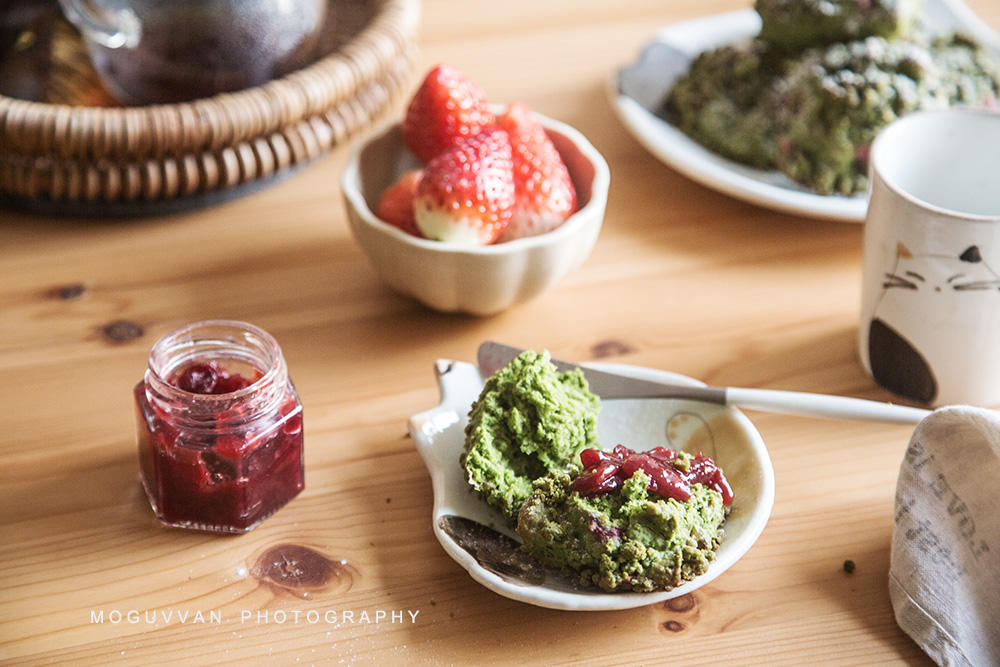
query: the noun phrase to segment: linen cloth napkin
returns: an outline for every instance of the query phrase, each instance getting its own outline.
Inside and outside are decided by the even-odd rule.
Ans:
[[[1000,412],[957,405],[937,410],[923,420],[914,431],[900,469],[895,498],[895,512],[889,576],[889,591],[897,622],[938,665],[1000,666]]]

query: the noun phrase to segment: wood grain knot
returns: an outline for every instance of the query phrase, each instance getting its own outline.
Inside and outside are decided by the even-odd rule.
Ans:
[[[599,359],[608,357],[621,355],[636,351],[633,347],[621,341],[615,340],[605,340],[592,345],[591,350],[591,356],[595,359]]]
[[[665,609],[675,612],[681,613],[688,612],[694,609],[696,605],[696,598],[691,594],[686,594],[681,596],[667,600],[664,604]]]
[[[81,283],[77,283],[52,288],[49,292],[50,298],[65,300],[71,300],[82,296],[86,289],[85,285]]]
[[[685,626],[681,623],[674,620],[663,622],[662,627],[666,630],[672,632],[680,632],[684,630]]]
[[[350,589],[357,573],[345,560],[333,560],[314,549],[298,544],[287,543],[273,546],[260,555],[251,569],[251,575],[262,582],[303,597],[310,591],[325,590],[335,587],[346,591]]]
[[[101,332],[107,341],[116,344],[122,344],[141,337],[144,333],[143,327],[137,323],[127,320],[116,320],[101,327]]]

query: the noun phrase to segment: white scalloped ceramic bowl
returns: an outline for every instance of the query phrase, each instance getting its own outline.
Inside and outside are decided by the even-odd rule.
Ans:
[[[468,247],[414,237],[378,219],[373,211],[382,192],[407,170],[421,165],[403,144],[398,122],[380,128],[357,144],[340,179],[351,231],[382,279],[395,290],[408,295],[439,311],[491,315],[539,294],[581,264],[591,252],[603,223],[610,178],[607,162],[577,129],[536,113],[565,162],[577,192],[580,208],[563,225],[549,233],[495,245]]]

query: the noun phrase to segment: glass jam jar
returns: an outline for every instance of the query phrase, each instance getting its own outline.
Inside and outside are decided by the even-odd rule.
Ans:
[[[304,488],[302,406],[291,381],[278,343],[267,332],[245,322],[218,320],[193,323],[162,337],[151,349],[143,381],[135,387],[140,476],[154,513],[162,523],[172,526],[227,533],[247,533],[297,495]]]

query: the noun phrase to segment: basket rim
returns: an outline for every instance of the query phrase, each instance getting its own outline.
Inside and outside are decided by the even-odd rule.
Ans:
[[[155,157],[218,149],[250,138],[272,134],[282,128],[319,114],[380,78],[416,42],[421,0],[375,0],[378,5],[370,21],[336,52],[327,55],[302,68],[260,85],[184,102],[128,107],[99,107],[58,104],[0,96],[0,150],[34,156],[58,154],[61,158],[130,158]]]
[[[20,202],[22,207],[36,212],[88,216],[132,217],[154,215],[198,208],[251,192],[264,184],[274,182],[348,139],[370,124],[374,116],[383,112],[396,94],[402,90],[414,66],[409,53],[405,53],[387,69],[386,76],[356,91],[354,95],[331,106],[326,112],[287,126],[268,136],[252,137],[216,151],[208,150],[153,159],[146,156],[135,158],[128,156],[116,161],[101,159],[88,162],[51,156],[38,157],[0,151],[0,207],[6,202]]]

